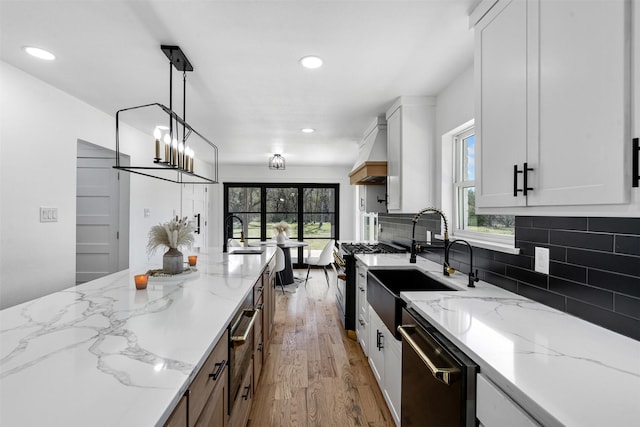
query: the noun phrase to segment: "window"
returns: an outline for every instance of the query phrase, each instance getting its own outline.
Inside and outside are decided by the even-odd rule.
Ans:
[[[339,220],[338,216],[339,184],[224,184],[225,192],[224,218],[233,215],[240,217],[243,221],[228,221],[227,235],[239,238],[241,229],[249,241],[267,240],[274,236],[273,225],[281,221],[286,221],[290,227],[289,238],[309,243],[309,249],[313,255],[318,254],[329,240],[339,238]],[[292,253],[292,258],[302,259],[303,252],[301,247],[297,255]]]
[[[453,157],[454,163],[453,172],[453,193],[451,198],[453,202],[453,234],[458,236],[507,243],[513,241],[515,217],[511,215],[480,215],[475,213],[475,136],[473,126],[453,135]]]

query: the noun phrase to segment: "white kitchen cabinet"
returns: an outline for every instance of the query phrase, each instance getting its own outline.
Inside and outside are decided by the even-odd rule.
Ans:
[[[400,425],[402,361],[402,345],[401,341],[396,340],[374,310],[369,306],[369,315],[370,321],[369,325],[370,333],[369,363],[391,413],[396,425]]]
[[[478,22],[475,28],[476,152],[476,206],[482,208],[529,206],[556,206],[628,203],[630,192],[630,49],[630,2],[626,0],[599,1],[583,0],[560,2],[533,0],[500,0]],[[514,187],[523,190],[525,174],[529,191],[517,191],[514,197]],[[525,164],[532,170],[521,172],[513,170],[523,171]]]
[[[477,418],[483,426],[488,427],[509,426],[536,427],[540,425],[526,413],[523,409],[487,378],[481,374],[477,374],[477,393],[476,398],[477,406],[476,410]]]
[[[374,310],[370,308],[369,311],[370,320],[369,327],[369,339],[370,347],[368,356],[369,364],[378,383],[381,389],[384,390],[384,350],[380,343],[384,341],[384,337],[381,338],[382,333],[381,331],[386,328]]]
[[[433,203],[433,184],[430,180],[434,165],[435,109],[435,98],[429,97],[399,97],[386,114],[387,126],[387,208],[390,213],[414,213]]]
[[[356,263],[356,315],[356,329],[357,339],[366,357],[369,351],[369,306],[366,295],[367,285],[367,267],[358,260]]]
[[[397,426],[400,425],[402,368],[402,342],[395,339],[391,333],[387,330],[385,334],[384,349],[384,373],[385,383],[384,396]]]

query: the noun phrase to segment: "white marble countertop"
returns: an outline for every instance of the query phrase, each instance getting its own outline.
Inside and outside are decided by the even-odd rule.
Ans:
[[[274,248],[266,248],[262,254],[234,255],[223,254],[219,248],[211,248],[208,254],[198,253],[197,273],[181,281],[161,281],[150,279],[147,289],[136,291],[132,276],[159,266],[145,266],[126,270],[0,311],[0,423],[3,427],[46,426],[152,426],[164,423],[227,326],[233,314],[250,291],[274,253]]]
[[[528,412],[544,425],[589,426],[640,426],[640,342],[481,281],[472,289],[466,288],[467,278],[464,273],[445,278],[440,265],[418,257],[417,267],[455,287],[458,291],[402,292],[402,298],[478,364],[481,372],[490,378]],[[410,267],[407,254],[356,256],[372,269],[378,267]]]

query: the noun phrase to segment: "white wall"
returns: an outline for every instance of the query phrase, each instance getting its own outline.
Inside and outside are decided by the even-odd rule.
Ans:
[[[219,173],[221,185],[210,187],[211,194],[210,199],[211,205],[210,241],[213,246],[222,246],[222,239],[224,200],[223,187],[222,183],[229,182],[283,183],[325,183],[340,184],[339,190],[340,196],[339,200],[340,206],[340,240],[354,240],[355,192],[355,186],[350,185],[348,175],[352,167],[328,166],[306,166],[302,167],[293,165],[288,162],[285,170],[270,170],[267,166],[267,158],[263,166],[229,165],[220,165]]]
[[[78,139],[115,150],[115,116],[106,114],[51,86],[5,63],[0,62],[0,309],[72,286],[75,282],[76,167],[77,143]],[[131,175],[130,263],[132,267],[146,262],[146,236],[150,226],[169,219],[175,206],[179,208],[179,190],[177,185],[139,176]],[[132,165],[151,157],[145,152],[153,146],[144,144],[147,137],[127,126],[122,126],[123,152],[130,155]],[[58,208],[58,223],[39,223],[39,210],[41,206]],[[143,218],[143,207],[151,208],[151,217]]]
[[[443,90],[438,94],[436,104],[436,124],[435,151],[434,155],[436,166],[433,171],[433,185],[435,186],[432,191],[435,196],[435,206],[442,206],[441,188],[442,165],[440,159],[442,158],[441,137],[445,134],[474,118],[474,99],[473,78],[473,66],[471,66],[456,78]]]

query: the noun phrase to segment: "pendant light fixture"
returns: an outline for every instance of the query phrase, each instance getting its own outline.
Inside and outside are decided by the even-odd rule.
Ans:
[[[218,149],[214,144],[190,126],[186,121],[186,74],[194,69],[187,57],[178,46],[161,45],[161,49],[169,60],[169,108],[159,103],[154,103],[121,109],[116,112],[116,164],[113,168],[167,181],[185,184],[213,184],[218,183]],[[144,165],[132,166],[123,165],[120,158],[120,114],[126,112],[135,112],[139,113],[137,117],[147,120],[152,116],[159,114],[163,117],[162,121],[167,121],[168,126],[155,126],[150,133],[149,142],[149,159]],[[182,117],[173,111],[173,68],[183,72],[183,106]],[[194,149],[198,149],[198,158]],[[132,122],[122,119],[128,123]]]
[[[280,154],[274,154],[269,160],[269,169],[279,170],[283,170],[286,169],[286,166],[284,157]]]

